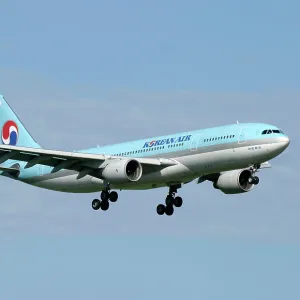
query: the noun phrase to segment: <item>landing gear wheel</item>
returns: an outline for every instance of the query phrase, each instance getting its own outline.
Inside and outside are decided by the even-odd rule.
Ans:
[[[255,176],[254,178],[253,176],[253,183],[254,185],[258,185],[259,183],[259,177]]]
[[[166,210],[164,205],[162,204],[161,204],[157,206],[157,214],[159,215],[163,215],[165,213],[165,209]]]
[[[181,207],[183,203],[183,199],[182,198],[178,196],[178,198],[177,196],[174,200],[174,203],[175,207],[179,208],[180,207]]]
[[[167,205],[169,206],[166,206],[165,210],[165,214],[168,216],[172,216],[174,212],[174,209],[172,205]]]
[[[118,193],[114,191],[112,191],[109,195],[109,200],[112,202],[116,202],[118,199]]]
[[[165,202],[167,207],[168,206],[173,205],[173,203],[174,199],[172,195],[169,195],[167,196]]]
[[[253,176],[249,177],[248,182],[251,184],[257,185],[259,182],[259,177],[255,176],[251,177]]]
[[[102,191],[100,197],[102,201],[108,201],[109,199],[109,193],[106,191]]]
[[[101,208],[103,211],[107,211],[109,208],[109,202],[106,200],[105,200],[101,202]]]
[[[92,208],[95,210],[99,210],[101,206],[101,204],[100,200],[96,199],[95,198],[92,202]]]

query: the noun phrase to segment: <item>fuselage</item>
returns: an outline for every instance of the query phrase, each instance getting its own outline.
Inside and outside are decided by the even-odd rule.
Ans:
[[[289,144],[289,138],[281,130],[274,126],[261,123],[248,123],[244,124],[236,124],[199,130],[140,140],[78,151],[82,153],[103,154],[115,157],[129,157],[133,158],[146,157],[153,157],[174,159],[178,164],[159,170],[153,170],[136,182],[112,186],[113,189],[147,189],[161,187],[173,184],[188,182],[204,175],[245,168],[254,164],[259,164],[270,160],[282,153]],[[87,175],[81,179],[77,179],[78,171],[62,170],[56,173],[52,173],[53,168],[42,165],[37,165],[29,169],[24,169],[25,163],[14,162],[20,164],[20,175],[17,179],[32,185],[52,190],[67,192],[81,193],[101,191],[104,187],[103,180]],[[10,165],[15,161],[9,161]]]

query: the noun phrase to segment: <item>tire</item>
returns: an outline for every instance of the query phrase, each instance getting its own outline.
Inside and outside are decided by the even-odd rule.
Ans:
[[[168,205],[170,206],[166,206],[165,210],[165,214],[168,216],[172,216],[174,212],[174,209],[172,205]]]
[[[179,208],[180,207],[181,207],[183,203],[183,199],[182,198],[178,196],[178,198],[177,196],[174,200],[174,203],[175,207]]]
[[[109,193],[106,191],[102,191],[100,197],[102,201],[108,201],[109,197]]]
[[[110,193],[109,196],[109,200],[112,202],[116,202],[118,199],[118,193],[114,191]]]
[[[258,185],[260,180],[259,181],[259,177],[255,176],[253,179],[253,184]]]
[[[95,210],[99,210],[101,206],[101,204],[100,200],[96,199],[95,198],[92,202],[92,208]]]
[[[101,208],[103,211],[107,211],[109,208],[109,203],[106,199],[105,201],[102,201],[101,204]]]
[[[157,214],[159,215],[163,215],[165,212],[165,206],[162,204],[161,204],[157,206]]]
[[[167,207],[168,206],[173,205],[174,199],[172,196],[173,195],[169,195],[167,196],[165,202]]]

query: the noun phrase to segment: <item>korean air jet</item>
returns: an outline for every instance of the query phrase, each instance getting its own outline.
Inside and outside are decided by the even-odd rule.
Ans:
[[[74,152],[51,150],[42,149],[29,133],[3,97],[0,95],[0,124],[2,144],[0,146],[0,175],[38,187],[61,192],[72,193],[91,193],[100,192],[100,198],[92,201],[92,209],[106,211],[109,207],[111,202],[116,202],[118,198],[117,190],[143,190],[164,187],[168,188],[168,194],[164,203],[157,206],[157,214],[171,216],[174,212],[174,207],[181,207],[183,203],[182,198],[176,194],[182,186],[193,181],[200,183],[210,180],[214,188],[226,194],[236,194],[249,192],[260,182],[256,174],[262,168],[270,167],[268,161],[280,155],[289,145],[290,141],[287,135],[280,129],[275,126],[259,123],[235,124],[224,126],[180,133],[106,146]]]

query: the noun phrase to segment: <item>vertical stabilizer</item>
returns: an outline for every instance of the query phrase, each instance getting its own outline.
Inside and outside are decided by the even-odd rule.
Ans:
[[[16,115],[2,95],[0,95],[0,123],[1,139],[0,143],[5,145],[20,146],[34,148],[41,148],[32,137],[20,120],[17,115]]]

